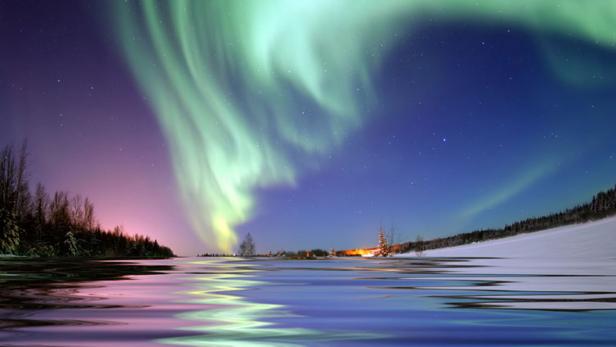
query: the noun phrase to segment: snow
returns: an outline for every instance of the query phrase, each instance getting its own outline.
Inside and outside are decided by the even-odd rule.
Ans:
[[[616,216],[597,221],[580,224],[571,225],[504,238],[460,246],[425,251],[423,256],[432,257],[488,257],[511,258],[562,258],[567,259],[578,258],[589,259],[616,258]],[[415,256],[415,252],[397,255],[400,256]]]

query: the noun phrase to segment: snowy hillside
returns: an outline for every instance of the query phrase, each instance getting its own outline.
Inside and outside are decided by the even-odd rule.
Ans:
[[[506,238],[453,247],[426,251],[423,256],[436,257],[492,257],[515,258],[616,258],[616,216],[597,221],[560,227]],[[415,252],[398,255],[401,256],[415,256]]]

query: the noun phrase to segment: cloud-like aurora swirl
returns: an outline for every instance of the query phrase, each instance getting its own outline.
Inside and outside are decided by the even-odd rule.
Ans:
[[[170,148],[174,169],[181,195],[194,229],[210,247],[229,252],[237,240],[233,228],[250,218],[254,212],[256,188],[293,184],[306,165],[334,148],[354,129],[360,126],[365,116],[364,107],[374,96],[371,79],[382,57],[412,26],[427,17],[444,20],[481,20],[496,23],[506,22],[540,32],[555,32],[586,39],[609,48],[616,43],[616,1],[518,0],[514,1],[418,0],[353,0],[347,1],[327,0],[191,1],[187,0],[157,1],[112,2],[114,26],[128,64],[158,119]]]

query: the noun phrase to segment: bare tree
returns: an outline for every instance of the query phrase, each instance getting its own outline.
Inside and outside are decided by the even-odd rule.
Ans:
[[[62,228],[65,228],[70,226],[72,222],[71,218],[70,205],[68,195],[66,192],[60,192],[55,192],[52,200],[49,207],[50,213],[49,219],[52,224]]]
[[[83,217],[84,225],[88,230],[92,230],[96,224],[94,212],[94,206],[92,202],[87,198],[85,198],[83,205]]]
[[[72,222],[76,227],[81,228],[85,227],[84,219],[84,215],[82,199],[81,195],[75,195],[71,200],[70,211]]]
[[[30,209],[31,205],[31,197],[28,185],[27,172],[26,170],[28,153],[27,150],[27,143],[24,141],[20,152],[17,167],[15,186],[15,211],[21,222],[31,211]]]
[[[44,186],[40,183],[38,183],[36,188],[33,205],[35,226],[35,239],[39,241],[42,235],[43,229],[47,222],[47,212],[49,205],[49,199],[48,195],[45,190]]]
[[[397,236],[396,231],[393,225],[392,225],[386,235],[387,243],[388,243],[390,252],[393,253],[394,251],[393,247],[397,242]]]
[[[16,187],[16,174],[15,161],[13,155],[13,151],[11,146],[6,146],[0,154],[0,209],[13,212],[15,207],[14,198]]]

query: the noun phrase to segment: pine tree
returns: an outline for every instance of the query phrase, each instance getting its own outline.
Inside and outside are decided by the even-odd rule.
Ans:
[[[255,244],[252,237],[250,233],[248,233],[240,245],[239,251],[239,255],[242,256],[248,257],[249,256],[254,256],[255,254]]]
[[[74,234],[70,231],[66,233],[64,242],[66,245],[68,249],[68,254],[71,256],[80,256],[82,252],[79,246],[79,243],[77,239]]]
[[[6,210],[7,209],[0,208],[0,254],[16,254],[18,250],[20,243],[20,228],[16,220],[17,219],[14,213]]]
[[[390,252],[390,247],[386,238],[385,233],[382,227],[379,230],[379,237],[378,235],[379,240],[379,244],[377,252],[375,255],[385,257],[389,256]]]

